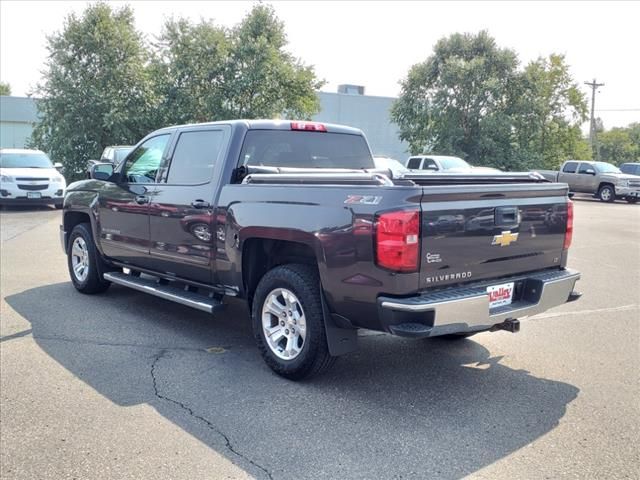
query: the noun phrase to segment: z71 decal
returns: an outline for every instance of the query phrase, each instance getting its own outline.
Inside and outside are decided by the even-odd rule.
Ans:
[[[353,204],[374,205],[378,205],[383,197],[381,196],[373,196],[365,195],[367,196],[359,195],[348,195],[346,201],[345,199],[344,204]]]

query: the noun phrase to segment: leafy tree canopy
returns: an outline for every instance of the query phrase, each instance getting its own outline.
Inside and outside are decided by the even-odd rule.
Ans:
[[[628,127],[622,128],[613,128],[598,134],[598,141],[600,145],[601,160],[617,165],[628,162],[640,162],[640,123],[631,123]]]
[[[164,118],[170,123],[182,123],[192,121],[208,121],[237,118],[271,118],[283,115],[298,118],[308,118],[320,108],[315,91],[324,83],[317,80],[313,67],[305,65],[286,51],[287,42],[283,24],[276,16],[272,7],[259,4],[234,28],[228,30],[209,21],[192,24],[185,20],[171,20],[167,22],[161,35],[153,67],[158,73],[157,89],[163,100]]]
[[[88,7],[80,18],[72,14],[66,19],[63,31],[48,37],[48,57],[43,82],[37,87],[36,94],[42,99],[37,103],[43,120],[34,129],[32,144],[50,154],[52,158],[64,164],[66,175],[71,178],[81,176],[87,160],[98,157],[105,146],[112,144],[130,144],[136,142],[150,130],[151,116],[156,100],[146,65],[148,56],[140,33],[135,30],[132,10],[128,6],[117,10],[105,3],[98,3]]]
[[[429,152],[458,155],[477,165],[493,166],[510,170],[546,167],[550,168],[579,153],[584,159],[585,145],[579,127],[586,117],[587,106],[583,95],[571,77],[563,56],[554,55],[531,62],[523,70],[519,69],[517,55],[511,50],[498,47],[494,39],[483,31],[477,34],[455,34],[441,40],[436,44],[433,54],[423,62],[413,66],[401,84],[401,95],[392,108],[392,117],[399,126],[401,138],[409,143],[412,153]]]
[[[193,22],[183,19],[167,21],[157,42],[148,45],[134,26],[133,11],[128,7],[115,9],[105,2],[88,6],[81,16],[71,15],[67,18],[63,30],[48,38],[49,57],[42,82],[34,93],[42,99],[38,104],[42,120],[34,131],[31,143],[65,164],[66,175],[72,178],[81,176],[88,159],[96,158],[105,146],[116,144],[134,144],[153,129],[166,125],[237,118],[270,118],[282,115],[306,119],[319,110],[316,92],[324,83],[317,79],[313,68],[304,64],[286,51],[287,42],[283,24],[276,16],[272,7],[257,4],[235,28],[227,29],[208,21]]]
[[[10,95],[11,95],[11,88],[9,84],[5,82],[0,82],[0,95],[5,95],[3,96]]]

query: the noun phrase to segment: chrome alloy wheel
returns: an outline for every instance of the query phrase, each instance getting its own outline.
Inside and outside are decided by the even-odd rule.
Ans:
[[[262,309],[262,324],[264,336],[271,351],[279,358],[285,360],[291,360],[297,357],[303,349],[306,336],[306,318],[300,302],[294,293],[284,288],[278,288],[271,291],[265,298]]]
[[[82,237],[76,237],[72,243],[71,252],[72,267],[74,275],[79,282],[84,282],[88,276],[89,270],[89,255],[86,242]]]
[[[609,188],[603,188],[600,195],[602,200],[606,202],[607,201],[611,200],[612,194],[611,189]]]

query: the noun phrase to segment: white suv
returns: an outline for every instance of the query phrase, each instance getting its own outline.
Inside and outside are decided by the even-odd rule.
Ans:
[[[62,208],[66,182],[64,177],[56,170],[62,165],[58,164],[54,165],[44,152],[37,150],[15,149],[0,149],[0,205],[54,204],[56,208]]]

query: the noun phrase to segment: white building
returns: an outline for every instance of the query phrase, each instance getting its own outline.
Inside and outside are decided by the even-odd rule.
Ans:
[[[34,99],[26,97],[0,96],[0,148],[24,148],[27,141],[31,135],[33,128],[38,121],[36,104]]]
[[[347,125],[361,129],[365,133],[374,155],[382,155],[394,158],[404,163],[408,155],[408,145],[400,140],[397,125],[393,124],[390,117],[390,110],[395,98],[391,97],[364,96],[364,88],[359,86],[341,85],[338,92],[354,92],[352,93],[340,93],[318,92],[321,106],[321,111],[312,118],[317,121]]]

